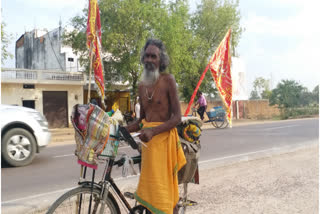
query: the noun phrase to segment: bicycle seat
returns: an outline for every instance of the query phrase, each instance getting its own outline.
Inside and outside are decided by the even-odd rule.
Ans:
[[[130,146],[134,149],[138,149],[138,145],[137,144],[130,134],[124,127],[120,126],[119,127],[119,133],[124,140],[129,143]]]

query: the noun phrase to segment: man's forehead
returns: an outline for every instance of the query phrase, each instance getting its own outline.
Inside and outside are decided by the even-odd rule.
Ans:
[[[149,53],[158,54],[160,53],[160,50],[157,46],[153,45],[149,45],[146,49],[145,53]]]

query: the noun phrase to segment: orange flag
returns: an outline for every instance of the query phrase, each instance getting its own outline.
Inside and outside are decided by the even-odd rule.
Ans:
[[[209,64],[209,68],[211,71],[212,76],[215,82],[217,88],[226,110],[228,121],[231,127],[232,123],[232,89],[231,66],[231,61],[230,46],[231,28],[229,30],[212,57]]]
[[[187,116],[193,102],[196,94],[199,88],[202,81],[203,80],[208,69],[210,69],[218,91],[226,109],[227,117],[230,127],[232,126],[231,121],[232,123],[232,86],[231,71],[230,69],[231,65],[230,42],[231,33],[231,29],[229,29],[226,35],[219,45],[215,52],[209,61],[209,62],[201,76],[199,81],[192,95],[186,111],[185,112],[184,116]]]
[[[89,54],[93,54],[93,64],[92,62],[94,72],[95,82],[97,84],[98,88],[97,92],[101,98],[102,104],[104,107],[104,99],[105,95],[104,86],[104,80],[102,63],[100,51],[101,47],[101,26],[99,9],[98,5],[97,0],[89,0],[89,8],[88,12],[87,31],[86,30],[87,37],[87,45],[90,50],[91,48],[91,53]]]

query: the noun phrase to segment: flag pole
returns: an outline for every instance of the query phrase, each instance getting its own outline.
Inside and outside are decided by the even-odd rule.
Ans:
[[[203,79],[204,79],[204,77],[209,67],[211,60],[210,58],[210,60],[201,76],[199,81],[192,95],[186,110],[184,114],[184,116],[185,118],[188,114],[190,110],[191,106],[192,105],[197,92]]]
[[[234,54],[232,44],[231,46],[232,40],[232,28],[230,28],[230,38],[229,42],[230,58],[230,71],[231,81],[232,79],[232,69],[231,71],[232,63],[232,55]],[[231,129],[232,127],[233,111],[233,100],[231,97],[231,108],[230,106],[231,116],[229,126]],[[233,88],[232,86],[231,95],[233,95]]]
[[[91,91],[91,83],[92,69],[92,65],[93,57],[92,48],[93,44],[92,41],[91,41],[89,53],[90,57],[90,61],[89,74],[89,79],[88,90],[87,103],[88,105],[90,101]]]

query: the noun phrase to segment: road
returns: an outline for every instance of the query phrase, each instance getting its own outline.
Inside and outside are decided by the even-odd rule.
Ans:
[[[319,118],[314,119],[292,120],[278,122],[234,127],[229,129],[211,129],[203,130],[201,138],[201,154],[200,163],[213,161],[223,159],[227,157],[234,157],[253,154],[263,151],[267,151],[278,148],[318,142],[319,132]],[[80,167],[76,162],[76,158],[73,154],[74,150],[74,145],[66,145],[62,146],[49,147],[45,149],[37,156],[32,164],[26,167],[14,168],[2,168],[2,177],[1,181],[2,187],[2,206],[38,195],[45,195],[48,193],[70,188],[75,186],[79,178]],[[133,153],[129,147],[124,147],[119,149],[119,153]],[[120,169],[113,171],[114,177],[121,177]],[[103,167],[100,167],[97,174],[101,175]]]

